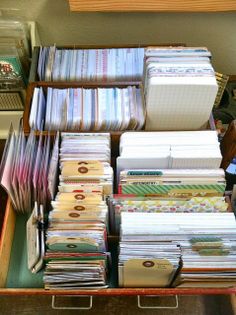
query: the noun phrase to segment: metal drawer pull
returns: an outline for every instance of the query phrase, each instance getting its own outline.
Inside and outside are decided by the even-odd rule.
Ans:
[[[92,309],[93,305],[93,296],[87,295],[78,295],[68,296],[71,297],[78,297],[76,298],[84,297],[89,298],[89,304],[88,306],[78,307],[72,307],[60,306],[56,306],[55,303],[56,297],[54,294],[52,297],[52,306],[51,304],[52,309],[61,310],[88,310]],[[61,295],[59,296],[68,297],[67,295],[66,295]]]
[[[177,309],[179,305],[178,301],[178,297],[179,296],[175,295],[175,305],[173,306],[146,306],[141,304],[141,297],[139,294],[137,297],[137,304],[140,309]],[[145,297],[156,297],[159,295],[148,295]]]

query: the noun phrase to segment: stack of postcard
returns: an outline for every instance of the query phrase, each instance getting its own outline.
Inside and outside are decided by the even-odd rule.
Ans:
[[[45,93],[42,87],[35,87],[32,100],[29,121],[30,127],[35,130],[52,130],[87,131],[92,130],[96,131],[105,130],[139,130],[143,127],[145,119],[145,110],[143,102],[142,92],[140,88],[135,86],[129,86],[121,88],[116,87],[104,88],[76,88],[60,89],[48,87]]]
[[[41,47],[39,54],[37,71],[40,81],[94,81],[98,82],[117,81],[141,81],[143,73],[144,48],[120,48],[98,49],[60,49],[53,46],[49,47]]]
[[[104,197],[112,193],[113,181],[113,171],[109,163],[110,159],[110,134],[83,134],[63,133],[60,149],[60,174],[59,190],[54,201],[52,201],[52,210],[49,214],[49,224],[46,243],[48,249],[46,255],[47,264],[44,277],[45,287],[49,289],[54,289],[58,288],[71,289],[82,288],[89,289],[102,288],[107,287],[107,275],[109,260],[109,256],[107,244],[108,216],[108,208]]]
[[[214,70],[210,61],[211,54],[206,47],[150,47],[145,50],[145,72],[144,77],[147,112],[146,130],[198,130],[205,126],[210,116],[214,104],[218,89]]]

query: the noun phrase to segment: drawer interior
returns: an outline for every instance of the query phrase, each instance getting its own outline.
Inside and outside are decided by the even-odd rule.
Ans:
[[[34,295],[38,294],[43,295],[97,295],[116,296],[131,295],[135,296],[140,295],[173,295],[220,294],[236,294],[236,287],[226,288],[204,288],[200,287],[192,288],[118,288],[117,263],[117,252],[118,238],[113,236],[109,236],[109,250],[112,256],[112,266],[111,270],[109,288],[100,290],[45,290],[43,282],[43,271],[33,275],[27,268],[27,249],[25,225],[27,220],[27,215],[16,215],[15,211],[13,210],[9,199],[8,198],[0,243],[0,295]]]
[[[35,274],[31,273],[27,266],[27,250],[26,229],[26,225],[28,218],[28,214],[16,214],[12,208],[10,203],[8,200],[4,223],[0,251],[0,264],[3,268],[1,266],[0,288],[44,288],[43,277],[43,270]],[[109,286],[111,288],[117,287],[117,246],[118,242],[116,237],[109,237],[109,250],[112,255],[112,268],[109,269],[111,273],[109,276],[110,281]]]
[[[8,288],[43,288],[44,284],[43,283],[43,271],[37,272],[39,273],[33,274],[27,267],[27,252],[26,229],[26,224],[28,217],[27,215],[16,215],[15,229],[14,233],[8,271],[7,275],[6,284],[5,286]]]

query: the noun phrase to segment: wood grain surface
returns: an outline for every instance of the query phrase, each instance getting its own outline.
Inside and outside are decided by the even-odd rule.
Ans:
[[[15,218],[16,216],[14,211],[10,203],[10,199],[8,199],[6,207],[1,236],[0,243],[0,260],[1,264],[0,271],[0,287],[4,287],[6,282],[8,270],[10,260],[12,241],[13,243],[15,224]]]
[[[232,11],[236,11],[236,0],[186,0],[188,1],[180,0],[170,0],[166,1],[160,0],[88,0],[69,0],[70,9],[71,11],[86,12],[120,12],[124,11],[131,12],[193,12],[217,12]]]
[[[179,308],[175,310],[161,309],[150,309],[146,310],[137,308],[137,297],[95,297],[93,303],[93,307],[90,311],[80,310],[53,310],[51,307],[51,298],[46,296],[37,296],[31,297],[27,296],[15,297],[1,297],[0,302],[0,315],[7,315],[71,315],[75,314],[84,315],[98,315],[102,314],[107,315],[169,315],[233,315],[233,314],[229,297],[225,296],[213,297],[215,296],[193,296],[185,297],[181,296],[179,299]],[[56,305],[59,306],[68,307],[85,306],[87,302],[72,297],[58,297],[56,300]],[[161,298],[156,297],[149,301],[149,297],[141,302],[146,305],[150,305],[171,306],[173,303],[173,298],[169,297]]]

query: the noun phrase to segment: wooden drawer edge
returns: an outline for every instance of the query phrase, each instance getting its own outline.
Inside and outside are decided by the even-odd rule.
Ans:
[[[11,205],[10,198],[8,198],[7,202],[5,215],[3,225],[0,243],[0,287],[5,287],[8,271],[11,253],[12,244],[14,236],[15,227],[16,215]]]
[[[227,295],[236,294],[236,287],[232,288],[179,288],[170,288],[166,289],[156,288],[145,288],[147,289],[139,288],[115,288],[96,290],[74,290],[70,291],[66,290],[55,290],[33,289],[28,289],[24,288],[20,289],[0,289],[0,295],[46,295],[50,296],[55,295],[66,295],[70,296],[77,295],[103,296],[132,296],[143,295],[141,296],[150,295],[158,296],[175,295]]]

